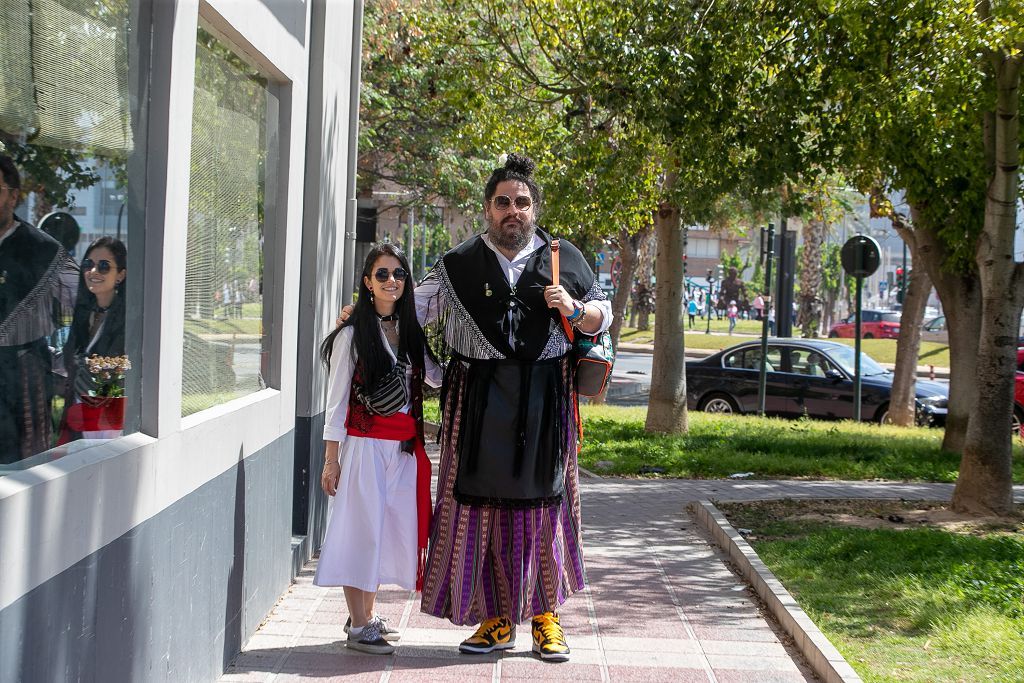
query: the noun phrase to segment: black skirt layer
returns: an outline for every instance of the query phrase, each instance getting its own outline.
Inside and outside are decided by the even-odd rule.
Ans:
[[[568,424],[567,402],[571,400],[571,382],[566,382],[567,365],[562,358],[540,361],[456,359],[449,363],[445,386],[464,393],[459,416],[444,416],[444,424],[451,426],[453,417],[459,419],[458,470],[453,495],[458,502],[467,505],[512,508],[529,508],[558,503],[564,492],[564,453],[566,430],[575,426]]]

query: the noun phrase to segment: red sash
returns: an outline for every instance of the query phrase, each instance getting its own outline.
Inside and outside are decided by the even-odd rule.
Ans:
[[[424,576],[431,516],[430,482],[431,478],[431,466],[425,451],[423,441],[418,437],[415,419],[408,413],[399,412],[389,416],[373,415],[367,426],[367,430],[363,432],[362,425],[356,425],[348,420],[346,427],[349,434],[360,437],[397,441],[404,441],[414,439],[414,454],[416,458],[416,490],[418,541],[417,545],[419,552],[417,571],[416,589],[421,591]]]

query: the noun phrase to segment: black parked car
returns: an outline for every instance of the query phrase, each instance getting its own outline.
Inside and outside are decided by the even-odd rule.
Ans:
[[[822,340],[790,339],[775,338],[769,340],[767,349],[766,414],[787,417],[807,416],[825,419],[853,419],[854,349],[839,343]],[[759,364],[761,355],[760,340],[736,345],[698,361],[690,361],[686,363],[688,408],[708,412],[731,413],[756,413],[758,409]],[[893,374],[862,352],[861,357],[862,396],[861,419],[887,422]],[[917,422],[923,425],[944,426],[949,391],[945,385],[918,379],[916,383]]]

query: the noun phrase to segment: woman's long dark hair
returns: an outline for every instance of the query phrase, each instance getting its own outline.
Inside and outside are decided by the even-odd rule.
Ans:
[[[88,333],[90,316],[97,308],[96,296],[88,289],[85,280],[86,273],[82,272],[79,278],[78,291],[68,340],[65,346],[65,354],[81,353],[90,342]],[[127,267],[127,249],[121,241],[109,236],[103,236],[93,241],[86,250],[85,257],[98,248],[105,247],[113,254],[117,271],[120,272]],[[127,277],[117,287],[117,292],[107,312],[107,326],[119,325],[123,330],[125,314],[125,298],[123,293],[127,283]],[[123,337],[118,355],[123,354]]]
[[[423,370],[424,354],[430,352],[416,314],[414,291],[415,287],[408,261],[403,251],[394,243],[377,243],[371,249],[366,258],[359,282],[359,291],[352,314],[342,325],[330,333],[320,346],[320,354],[323,362],[329,365],[336,336],[346,327],[353,327],[353,356],[356,360],[362,386],[372,387],[391,370],[393,364],[382,340],[378,317],[371,298],[371,291],[365,286],[364,277],[372,278],[374,265],[381,256],[393,256],[409,274],[405,282],[402,295],[396,302],[395,311],[398,315],[399,349],[407,354],[413,366]]]

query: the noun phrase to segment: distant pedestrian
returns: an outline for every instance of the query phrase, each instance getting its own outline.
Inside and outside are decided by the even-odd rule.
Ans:
[[[242,314],[244,297],[244,293],[237,280],[235,280],[233,284],[233,314],[235,318],[242,318]]]
[[[752,305],[757,320],[762,320],[765,305],[763,297],[759,293],[755,298]]]
[[[770,337],[775,335],[775,312],[773,307],[769,306],[767,310],[767,318],[769,333]]]
[[[220,301],[222,305],[222,314],[225,319],[231,317],[231,313],[233,302],[230,286],[228,282],[224,281],[221,291]]]
[[[738,314],[738,308],[735,300],[730,300],[727,310],[727,316],[729,325],[728,332],[731,336],[735,327]]]
[[[687,311],[689,319],[689,327],[691,330],[694,326],[695,320],[698,310],[697,303],[692,297],[687,304]]]

